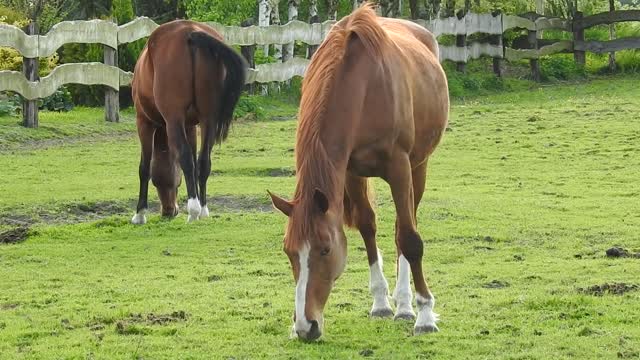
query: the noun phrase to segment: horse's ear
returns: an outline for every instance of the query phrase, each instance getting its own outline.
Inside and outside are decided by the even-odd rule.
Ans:
[[[329,208],[329,203],[328,199],[324,193],[320,190],[316,188],[314,192],[314,201],[319,210],[323,213],[327,212]]]
[[[290,202],[281,198],[274,194],[269,191],[267,191],[271,199],[273,206],[287,216],[290,216],[292,212],[293,208],[293,204]]]

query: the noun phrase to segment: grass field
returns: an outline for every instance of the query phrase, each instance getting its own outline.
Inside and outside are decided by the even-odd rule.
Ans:
[[[281,250],[285,218],[271,210],[265,189],[290,197],[296,181],[292,173],[296,108],[289,105],[268,104],[265,114],[277,114],[277,121],[237,121],[226,144],[214,150],[214,173],[209,184],[213,217],[187,225],[185,213],[172,221],[163,221],[155,211],[146,226],[129,225],[137,195],[138,148],[131,111],[125,113],[121,124],[104,124],[101,110],[79,109],[67,114],[41,113],[41,130],[19,129],[16,118],[0,118],[0,234],[25,224],[31,225],[24,242],[0,245],[0,359],[304,359],[308,358],[449,359],[640,359],[640,258],[607,258],[604,251],[615,246],[640,253],[640,110],[638,77],[599,79],[588,83],[534,89],[453,102],[449,132],[430,162],[427,190],[419,212],[420,231],[426,243],[425,267],[441,319],[439,333],[412,337],[413,322],[369,319],[368,267],[362,241],[356,231],[349,231],[349,264],[330,297],[325,313],[325,332],[320,342],[308,344],[288,339],[293,309],[294,286],[287,258]],[[395,284],[392,204],[387,185],[375,179],[380,245],[391,289]],[[157,198],[152,190],[153,208],[157,210]]]

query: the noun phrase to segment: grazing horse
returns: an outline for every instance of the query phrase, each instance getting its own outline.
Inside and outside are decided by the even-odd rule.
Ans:
[[[434,298],[427,285],[422,271],[423,242],[417,230],[416,212],[425,188],[427,161],[440,141],[448,121],[449,102],[447,80],[438,59],[438,46],[435,37],[424,28],[407,21],[377,17],[371,6],[366,4],[335,25],[314,55],[304,78],[295,149],[297,176],[296,190],[292,202],[270,193],[273,206],[289,217],[284,239],[284,250],[290,261],[296,285],[293,335],[310,341],[321,336],[324,307],[335,281],[345,269],[347,246],[343,224],[356,227],[364,239],[370,270],[370,290],[373,296],[372,317],[388,317],[394,314],[388,299],[388,285],[382,270],[382,259],[377,248],[375,214],[369,199],[368,177],[380,177],[390,185],[396,211],[397,284],[393,295],[396,306],[395,319],[415,319],[409,277],[414,279],[418,313],[414,328],[416,334],[438,331],[436,324],[437,316],[433,311]]]
[[[141,157],[139,169],[140,184],[139,199],[136,213],[132,220],[133,224],[144,224],[146,220],[148,185],[150,177],[157,189],[162,208],[162,215],[172,217],[178,214],[177,195],[183,170],[188,194],[187,210],[189,222],[209,215],[206,200],[206,183],[211,171],[210,153],[214,144],[220,143],[226,139],[235,108],[244,85],[246,73],[246,62],[233,49],[223,43],[222,36],[209,26],[186,20],[177,20],[161,25],[152,33],[136,64],[132,86],[133,98],[136,110],[138,135],[141,143]],[[199,158],[196,159],[197,145],[196,125],[200,125],[201,147]]]

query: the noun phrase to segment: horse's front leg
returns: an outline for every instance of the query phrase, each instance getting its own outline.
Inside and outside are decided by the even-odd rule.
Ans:
[[[383,261],[378,249],[376,241],[376,226],[375,213],[370,203],[368,196],[368,184],[366,178],[356,176],[348,174],[346,179],[345,190],[345,213],[349,214],[351,225],[355,225],[359,231],[365,243],[370,270],[370,281],[369,286],[371,294],[373,298],[373,303],[370,313],[370,317],[389,317],[393,315],[393,311],[390,305],[388,297],[388,284],[383,272]]]
[[[394,295],[398,307],[397,309],[396,318],[413,318],[413,311],[411,303],[410,277],[409,268],[413,277],[416,294],[416,300],[418,307],[418,314],[414,328],[416,334],[439,331],[436,325],[437,315],[432,311],[435,301],[426,283],[422,270],[423,244],[422,240],[416,229],[415,210],[411,165],[408,154],[396,150],[391,160],[384,179],[389,183],[394,201],[397,215],[396,222],[396,243],[398,250],[398,281]]]

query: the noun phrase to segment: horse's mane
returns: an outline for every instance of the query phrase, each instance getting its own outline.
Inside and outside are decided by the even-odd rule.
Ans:
[[[303,209],[298,209],[295,221],[298,230],[308,235],[312,228],[313,196],[315,189],[321,189],[328,197],[333,196],[330,192],[337,186],[338,180],[335,169],[320,138],[320,132],[334,86],[337,74],[347,52],[350,38],[355,35],[365,47],[366,51],[384,65],[385,49],[390,40],[379,24],[373,6],[367,3],[342,20],[336,23],[315,53],[305,75],[302,86],[302,97],[298,116],[299,120],[296,139],[296,150],[297,186],[293,202],[301,205]]]

